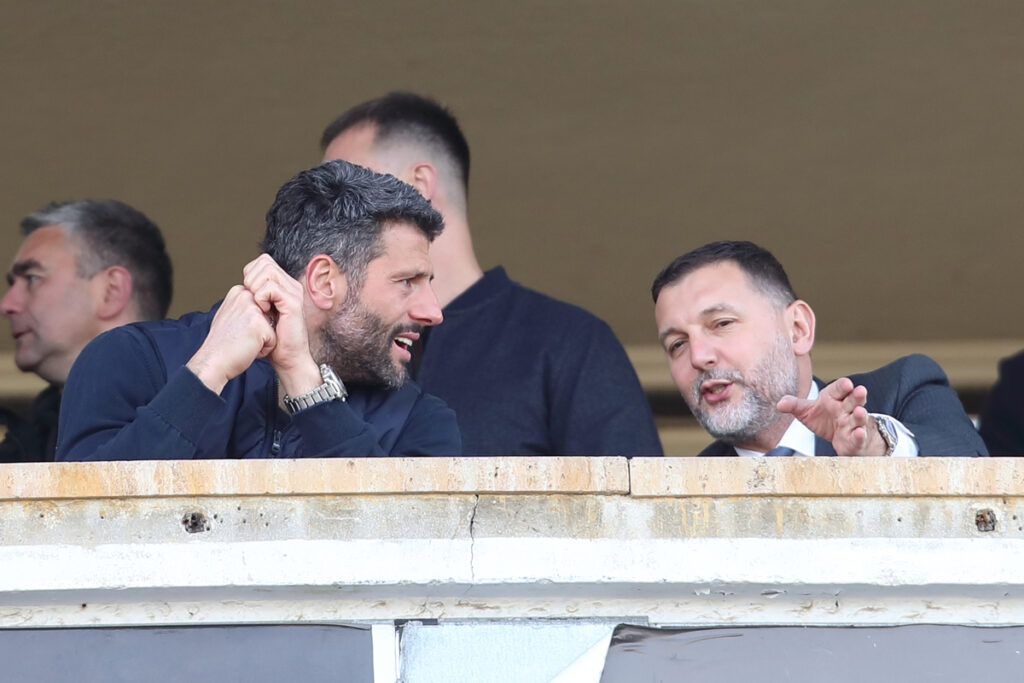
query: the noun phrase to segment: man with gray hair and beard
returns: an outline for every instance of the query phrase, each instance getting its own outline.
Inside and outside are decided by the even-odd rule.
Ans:
[[[59,431],[58,460],[345,457],[396,455],[459,455],[461,446],[454,414],[441,400],[422,393],[406,375],[409,349],[424,328],[441,322],[441,312],[431,286],[430,242],[443,228],[442,218],[411,186],[344,162],[333,162],[302,172],[282,187],[269,211],[262,255],[245,266],[242,279],[211,312],[188,314],[181,319],[123,327],[97,338],[82,352],[68,379]]]
[[[700,455],[782,456],[795,455],[899,456],[936,455],[988,455],[983,444],[938,364],[923,355],[909,355],[873,372],[842,378],[827,385],[813,377],[810,353],[814,342],[815,316],[808,303],[797,298],[781,265],[769,252],[750,242],[713,242],[678,257],[657,276],[652,287],[658,333],[675,382],[700,424],[717,440]]]

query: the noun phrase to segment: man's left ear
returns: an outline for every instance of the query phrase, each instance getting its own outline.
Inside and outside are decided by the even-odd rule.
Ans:
[[[438,176],[436,168],[428,162],[423,161],[414,164],[409,174],[409,184],[413,186],[423,197],[429,201],[433,199],[438,189]]]
[[[313,304],[321,310],[330,310],[337,304],[344,300],[347,290],[347,280],[331,257],[325,254],[319,254],[309,261],[304,272],[304,286]]]
[[[118,317],[130,305],[133,288],[131,275],[124,267],[116,265],[105,269],[95,276],[95,300],[97,305],[96,316],[102,320],[110,320]]]
[[[810,306],[805,301],[797,299],[786,308],[786,316],[794,352],[798,356],[808,355],[813,347],[815,331],[815,316]]]

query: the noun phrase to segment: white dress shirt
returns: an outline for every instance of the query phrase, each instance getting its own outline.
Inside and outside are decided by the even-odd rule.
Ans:
[[[799,420],[793,419],[789,426],[776,447],[787,447],[793,449],[796,455],[815,455],[815,434]],[[919,451],[914,435],[901,422],[890,416],[883,416],[889,418],[896,428],[897,436],[897,442],[892,457],[916,457]],[[738,455],[742,457],[761,457],[764,453],[738,447],[734,447]],[[819,397],[819,391],[816,382],[812,381],[809,392],[806,398],[813,401]],[[881,415],[872,413],[871,415]]]

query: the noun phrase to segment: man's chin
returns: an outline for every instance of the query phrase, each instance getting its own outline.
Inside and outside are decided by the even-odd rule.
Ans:
[[[42,360],[33,354],[22,353],[20,354],[16,352],[15,354],[14,361],[17,368],[22,372],[35,372]]]
[[[383,368],[374,375],[377,382],[392,390],[397,389],[404,385],[409,379],[410,375],[407,367],[405,363],[400,363],[392,357],[392,363],[390,368],[384,369]]]
[[[753,436],[750,415],[736,415],[737,407],[727,406],[721,406],[711,411],[703,410],[695,413],[699,423],[713,438],[729,443],[733,443],[746,440]]]

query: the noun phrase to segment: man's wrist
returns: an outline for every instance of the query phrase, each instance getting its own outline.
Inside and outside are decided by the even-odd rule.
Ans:
[[[308,393],[323,384],[323,379],[318,365],[310,357],[295,367],[284,370],[279,367],[275,368],[281,390],[289,396],[298,396]]]
[[[285,408],[290,415],[320,404],[336,400],[345,401],[347,397],[347,390],[329,365],[323,364],[318,367],[322,379],[322,383],[310,391],[303,394],[293,397],[286,393],[282,400]]]
[[[228,381],[226,374],[214,367],[205,359],[197,354],[190,359],[185,366],[200,382],[214,393],[219,395]]]

